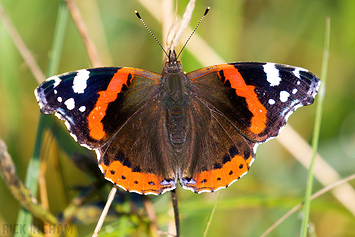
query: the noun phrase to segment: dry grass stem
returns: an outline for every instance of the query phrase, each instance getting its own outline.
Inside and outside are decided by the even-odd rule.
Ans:
[[[81,16],[80,12],[75,3],[71,0],[66,0],[67,7],[78,30],[84,44],[86,48],[88,55],[93,66],[96,67],[102,66],[102,64],[97,53],[96,47],[95,46],[88,33],[86,25]]]
[[[175,17],[175,20],[171,23],[173,24],[169,23],[172,21],[164,21],[162,22],[163,26],[163,29],[167,29],[169,24],[171,24],[167,34],[165,42],[166,40],[167,51],[169,51],[175,49],[179,43],[181,38],[189,24],[192,17],[193,11],[195,7],[195,0],[191,0],[188,4],[186,8],[182,18],[180,22],[179,22],[177,17]]]
[[[7,186],[11,192],[24,208],[30,212],[35,216],[45,222],[48,222],[54,224],[58,224],[58,220],[50,213],[39,205],[37,200],[30,192],[19,178],[17,174],[15,166],[10,155],[7,151],[6,145],[0,138],[0,172]]]
[[[346,184],[351,180],[355,179],[355,174],[354,174],[347,177],[337,181],[327,186],[315,193],[311,196],[311,200],[313,200],[320,196],[321,195],[333,189],[333,190]],[[264,237],[266,236],[274,229],[290,216],[302,207],[303,204],[301,203],[297,205],[290,210],[283,216],[267,229],[260,237]]]
[[[92,237],[97,237],[101,228],[106,217],[112,202],[114,199],[115,195],[117,191],[117,187],[116,184],[113,184],[113,186],[109,194],[107,201],[100,217],[93,234]]]
[[[0,3],[0,17],[3,23],[11,37],[15,45],[26,64],[37,81],[39,83],[40,83],[45,80],[45,77],[42,71],[34,58],[32,54],[24,42],[9,18]]]
[[[290,126],[288,124],[282,131],[278,137],[278,141],[305,167],[308,169],[310,163],[310,159],[312,155],[312,149],[308,143]],[[332,183],[337,181],[341,178],[339,174],[318,154],[317,154],[315,166],[314,171],[314,175],[319,182],[324,186],[330,185]],[[344,183],[344,184],[332,190],[331,192],[336,199],[340,202],[355,216],[355,192],[353,188],[350,184]]]
[[[144,202],[143,204],[146,211],[148,217],[150,221],[150,233],[153,237],[157,237],[159,236],[158,231],[159,233],[159,228],[157,222],[157,218],[154,207],[151,201],[145,196],[144,197]]]

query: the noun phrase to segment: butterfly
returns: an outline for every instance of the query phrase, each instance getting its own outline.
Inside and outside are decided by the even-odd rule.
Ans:
[[[55,115],[64,122],[72,137],[81,145],[96,152],[99,167],[106,179],[128,191],[143,194],[160,194],[176,188],[177,184],[196,193],[211,192],[227,187],[246,174],[254,161],[257,146],[276,136],[285,125],[289,116],[299,107],[312,104],[321,82],[314,74],[303,68],[271,63],[251,62],[240,62],[208,66],[186,74],[182,69],[182,64],[177,59],[175,51],[171,49],[161,74],[141,69],[124,67],[108,67],[85,69],[50,77],[35,89],[35,95],[42,113]]]

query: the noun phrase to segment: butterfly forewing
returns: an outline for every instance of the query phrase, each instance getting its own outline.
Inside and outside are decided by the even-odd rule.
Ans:
[[[92,69],[85,69],[61,75],[50,77],[35,90],[36,97],[42,112],[46,114],[52,114],[54,111],[56,116],[63,120],[71,134],[78,143],[92,149],[97,148],[105,144],[130,117],[134,113],[134,109],[141,107],[153,97],[156,92],[154,89],[159,83],[160,76],[143,70],[128,68],[96,68]],[[132,87],[132,91],[134,91],[134,96],[128,96],[132,92],[127,92],[128,87]],[[119,113],[110,111],[117,109]]]
[[[201,92],[196,94],[199,99],[212,106],[235,126],[235,127],[242,135],[255,142],[263,142],[272,137],[276,136],[285,124],[289,115],[299,107],[313,103],[316,94],[320,84],[320,80],[313,74],[302,68],[270,63],[242,62],[244,63],[236,63],[217,65],[197,70],[187,74],[196,90]]]

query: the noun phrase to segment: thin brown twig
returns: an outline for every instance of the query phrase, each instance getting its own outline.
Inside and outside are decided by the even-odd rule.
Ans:
[[[10,155],[7,151],[7,148],[4,142],[0,138],[0,173],[9,189],[14,196],[20,203],[24,208],[30,212],[35,216],[45,222],[48,222],[54,224],[58,224],[58,220],[51,213],[44,209],[39,205],[37,200],[24,185],[17,175],[15,166]]]
[[[175,224],[175,231],[176,237],[180,237],[180,221],[179,214],[178,203],[176,189],[172,189],[174,190],[171,190],[171,197],[174,214]]]
[[[150,221],[150,234],[155,237],[159,236],[158,233],[159,230],[157,222],[157,218],[152,202],[145,196],[143,196],[143,204],[147,214],[148,218]]]
[[[334,188],[338,187],[350,181],[351,180],[355,179],[355,174],[354,174],[339,180],[323,188],[315,193],[311,196],[311,200],[312,200],[329,191]],[[300,203],[298,204],[290,210],[283,216],[279,219],[264,232],[261,236],[261,237],[265,237],[268,234],[280,224],[290,216],[298,210],[303,206],[303,203]]]
[[[102,64],[100,60],[95,46],[88,33],[88,31],[85,23],[76,4],[71,0],[65,0],[68,9],[77,28],[84,44],[90,60],[94,67],[98,67],[103,65]]]
[[[32,54],[22,39],[20,35],[14,26],[0,3],[0,17],[4,25],[12,39],[15,45],[26,64],[37,81],[39,83],[40,83],[45,80],[45,77],[42,71],[34,58]]]

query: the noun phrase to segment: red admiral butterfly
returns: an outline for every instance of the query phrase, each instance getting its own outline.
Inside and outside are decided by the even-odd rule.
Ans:
[[[53,113],[64,122],[73,138],[81,145],[96,152],[100,169],[106,178],[126,190],[142,194],[160,194],[176,188],[177,181],[184,188],[198,193],[215,191],[227,187],[247,173],[254,160],[257,146],[278,135],[290,115],[299,107],[312,104],[320,84],[320,80],[306,69],[273,63],[245,62],[224,64],[206,67],[186,74],[182,69],[182,63],[177,61],[174,49],[169,54],[169,61],[165,63],[162,75],[137,68],[113,67],[85,69],[48,78],[34,91],[42,113],[49,114]]]

